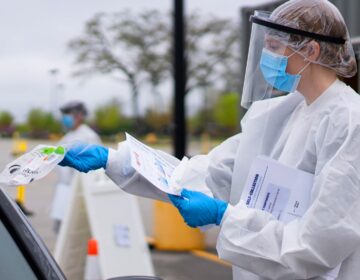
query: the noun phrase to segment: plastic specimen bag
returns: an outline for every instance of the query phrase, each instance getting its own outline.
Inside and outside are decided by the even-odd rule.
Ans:
[[[63,146],[57,146],[39,145],[29,152],[23,155],[7,165],[4,170],[0,174],[0,185],[12,186],[25,185],[42,178],[52,171],[57,165],[65,156],[66,150]]]

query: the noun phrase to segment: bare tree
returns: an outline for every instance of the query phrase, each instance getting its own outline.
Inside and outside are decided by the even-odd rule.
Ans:
[[[97,14],[86,23],[84,33],[80,36],[69,42],[69,48],[76,56],[77,70],[73,73],[77,76],[88,77],[95,74],[102,74],[111,76],[119,81],[128,83],[131,88],[133,113],[137,117],[139,116],[138,99],[141,86],[145,83],[151,86],[153,95],[159,100],[160,96],[158,86],[170,77],[172,61],[172,31],[169,17],[155,10],[147,11],[134,15],[129,9],[124,11],[112,14]],[[187,34],[186,38],[187,48],[188,74],[186,93],[196,89],[207,90],[215,86],[221,86],[220,91],[228,90],[229,87],[233,87],[233,81],[237,74],[234,66],[239,63],[237,56],[238,35],[236,26],[232,21],[213,17],[206,18],[195,12],[187,17]]]
[[[88,77],[94,74],[101,74],[110,75],[117,80],[123,82],[127,82],[130,87],[132,95],[132,108],[135,116],[139,117],[138,99],[140,87],[145,81],[150,80],[157,85],[166,77],[167,68],[167,64],[164,60],[163,52],[164,52],[168,30],[163,20],[163,16],[158,11],[147,11],[139,15],[133,15],[130,11],[126,10],[121,12],[110,15],[102,14],[97,14],[86,23],[84,34],[70,41],[68,46],[76,55],[76,63],[78,67],[74,74],[76,76],[83,76]]]
[[[230,20],[213,17],[204,18],[195,12],[188,16],[187,21],[187,35],[186,39],[187,45],[188,77],[186,93],[198,88],[208,89],[216,84],[224,87],[219,91],[224,91],[233,82],[229,79],[235,74],[230,72],[235,70],[233,66],[239,64],[237,47],[239,40],[239,35],[235,24]]]

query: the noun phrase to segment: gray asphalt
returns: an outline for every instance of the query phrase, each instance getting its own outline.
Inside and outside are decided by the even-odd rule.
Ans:
[[[166,280],[182,280],[193,279],[200,280],[225,279],[223,280],[231,279],[231,267],[197,257],[189,253],[168,252],[152,250],[152,259],[154,264],[156,275]],[[27,187],[26,194],[26,207],[34,212],[34,216],[29,218],[31,224],[39,234],[51,252],[53,252],[56,240],[56,236],[52,229],[52,221],[49,216],[52,199],[54,192],[54,187],[57,177],[55,173],[51,173],[45,178],[33,183]],[[10,153],[13,145],[12,140],[6,139],[0,139],[0,169],[2,170],[5,165],[13,159]],[[4,189],[14,198],[16,193],[16,189],[8,187]],[[37,141],[29,141],[29,149],[39,144],[45,142]],[[142,214],[146,214],[145,210]]]

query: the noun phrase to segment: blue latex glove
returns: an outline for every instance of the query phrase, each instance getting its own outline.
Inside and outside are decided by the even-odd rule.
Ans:
[[[200,192],[183,189],[181,193],[181,197],[169,194],[169,197],[172,202],[178,209],[187,224],[191,227],[195,227],[207,225],[212,224],[220,225],[221,221],[229,203],[224,202],[224,201],[212,198]]]
[[[108,157],[108,148],[99,145],[91,144],[80,143],[74,145],[67,151],[63,160],[58,164],[61,166],[66,166],[74,168],[79,171],[87,173],[89,171],[98,169],[105,168],[107,163]]]

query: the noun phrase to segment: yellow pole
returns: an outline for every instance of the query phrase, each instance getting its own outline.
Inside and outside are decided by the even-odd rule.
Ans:
[[[25,202],[26,189],[24,185],[19,185],[21,186],[17,186],[17,190],[16,201],[23,206],[24,206]]]
[[[201,154],[206,154],[210,151],[211,147],[210,142],[210,136],[207,132],[203,132],[200,138],[200,146]]]
[[[174,250],[178,251],[195,250],[193,249],[201,250],[205,248],[205,243],[204,234],[198,229],[191,228],[184,223],[183,219],[174,206],[169,203],[159,201],[155,201],[154,216],[154,244],[157,250]]]
[[[13,144],[12,154],[14,157],[18,157],[22,155],[26,152],[28,148],[27,141],[15,138]]]
[[[19,133],[15,132],[13,136],[13,143],[12,154],[14,157],[18,157],[22,155],[27,152],[28,148],[28,144],[26,140],[21,139]],[[17,186],[16,201],[23,210],[24,211],[30,214],[31,212],[26,210],[25,207],[26,191],[26,187],[23,185],[19,185],[21,186]]]
[[[22,155],[26,152],[28,148],[27,145],[27,141],[21,139],[18,133],[15,133],[13,139],[14,139],[12,153],[14,157],[17,157]],[[18,186],[17,189],[16,201],[23,206],[24,206],[25,202],[25,196],[26,190],[25,186],[21,185],[23,186]]]

